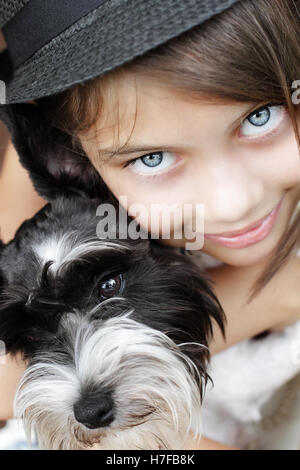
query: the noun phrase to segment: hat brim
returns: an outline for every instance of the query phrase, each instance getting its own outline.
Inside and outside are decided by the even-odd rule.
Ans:
[[[124,64],[198,25],[230,7],[239,0],[212,1],[208,0],[167,0],[161,1],[151,0],[136,2],[125,0],[113,0],[103,4],[98,8],[82,18],[43,47],[23,64],[11,73],[9,69],[7,51],[0,53],[0,79],[5,82],[6,94],[6,104],[24,102],[59,93],[75,85],[97,77]]]

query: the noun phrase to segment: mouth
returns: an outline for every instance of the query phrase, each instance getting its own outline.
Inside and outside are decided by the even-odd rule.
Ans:
[[[89,448],[93,446],[97,446],[100,445],[102,439],[106,437],[107,435],[107,431],[101,430],[100,429],[94,430],[90,430],[83,427],[79,425],[72,429],[72,433],[74,436],[78,444],[82,446],[82,448]]]
[[[226,232],[219,234],[204,234],[204,238],[212,241],[217,244],[231,248],[242,248],[256,243],[265,239],[271,232],[277,218],[284,196],[279,202],[275,208],[266,216],[262,219],[241,230],[233,232]]]

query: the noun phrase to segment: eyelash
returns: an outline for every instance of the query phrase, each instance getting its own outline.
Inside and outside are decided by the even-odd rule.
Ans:
[[[267,103],[255,109],[241,120],[239,127],[240,128],[244,122],[248,117],[264,108],[268,108],[276,106],[282,106],[285,108],[282,112],[287,112],[287,106],[285,102],[275,102],[271,103]],[[244,140],[254,140],[258,143],[264,140],[267,140],[273,136],[277,135],[281,129],[282,120],[279,125],[274,129],[266,134],[260,137],[243,137]],[[137,161],[146,156],[151,155],[151,153],[134,158],[128,161],[124,164],[123,168],[127,168],[133,165]],[[148,178],[159,176],[156,174],[151,175],[145,176]],[[157,153],[164,152],[168,152],[168,149],[163,149],[159,152],[154,152]]]

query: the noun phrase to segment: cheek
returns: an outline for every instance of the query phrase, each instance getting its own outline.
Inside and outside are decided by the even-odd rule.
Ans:
[[[130,204],[138,203],[147,207],[159,204],[169,205],[186,203],[189,199],[186,183],[186,177],[182,174],[172,178],[168,177],[164,178],[141,178],[134,175],[129,171],[111,167],[113,168],[105,168],[98,170],[102,178],[113,194],[118,198],[125,196]]]
[[[300,183],[300,157],[296,139],[293,130],[289,128],[289,132],[282,138],[278,140],[276,145],[268,146],[263,149],[259,150],[261,157],[257,154],[255,160],[260,165],[259,169],[264,179],[268,186],[280,185],[283,188],[288,188]]]
[[[140,223],[141,227],[155,237],[164,234],[168,237],[168,233],[172,234],[177,229],[181,229],[183,222],[184,210],[183,206],[186,202],[185,193],[178,190],[178,186],[172,185],[168,188],[168,183],[157,185],[150,181],[142,181],[137,179],[124,171],[119,171],[115,169],[102,169],[101,176],[110,190],[120,202],[129,214],[133,218]]]

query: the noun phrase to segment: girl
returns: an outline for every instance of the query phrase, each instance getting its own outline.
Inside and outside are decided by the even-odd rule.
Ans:
[[[219,262],[219,266],[208,269],[209,274],[215,282],[215,289],[227,316],[226,344],[216,328],[211,347],[212,354],[264,331],[280,329],[297,321],[300,313],[299,274],[299,260],[295,256],[299,238],[300,218],[296,211],[300,193],[299,132],[299,112],[294,85],[300,77],[300,47],[298,41],[300,31],[299,0],[241,0],[216,16],[124,65],[92,80],[35,101],[52,125],[71,135],[74,147],[88,158],[115,197],[126,195],[128,204],[141,203],[150,210],[152,203],[180,205],[202,203],[205,209],[204,244],[201,251]],[[170,239],[161,242],[184,249],[187,239],[177,240],[171,233]],[[197,448],[210,448],[204,438]],[[180,226],[173,225],[173,235]]]

